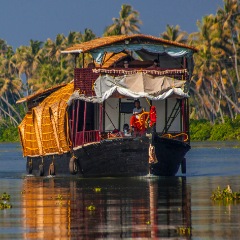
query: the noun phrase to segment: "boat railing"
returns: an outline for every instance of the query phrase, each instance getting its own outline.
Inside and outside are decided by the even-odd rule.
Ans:
[[[75,146],[78,146],[86,144],[86,143],[99,142],[100,140],[99,130],[92,130],[90,131],[81,131],[76,133],[76,137]]]
[[[133,68],[93,68],[95,69],[89,68],[75,68],[74,71],[74,90],[78,89],[82,93],[89,96],[94,96],[95,94],[93,87],[93,85],[96,79],[102,74],[109,74],[116,77],[117,76],[133,74],[139,72],[150,74],[154,76],[166,76],[171,77],[175,79],[182,80],[188,80],[188,73],[187,69],[161,69]]]

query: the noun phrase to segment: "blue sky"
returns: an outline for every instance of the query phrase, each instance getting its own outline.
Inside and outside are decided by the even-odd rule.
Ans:
[[[105,27],[111,24],[113,17],[118,17],[120,9],[122,4],[128,4],[132,5],[134,9],[140,12],[140,18],[144,24],[141,27],[141,32],[147,34],[157,36],[165,30],[167,24],[174,25],[180,25],[181,29],[190,33],[198,30],[196,24],[197,20],[201,20],[203,16],[216,13],[218,7],[223,7],[223,0],[130,0],[126,1],[118,0],[40,0],[1,0],[0,7],[0,20],[1,24],[0,31],[0,38],[6,40],[8,44],[15,48],[21,45],[28,45],[30,39],[44,41],[48,38],[55,39],[55,36],[59,33],[66,35],[71,31],[84,31],[85,28],[90,28],[97,36],[101,36]]]

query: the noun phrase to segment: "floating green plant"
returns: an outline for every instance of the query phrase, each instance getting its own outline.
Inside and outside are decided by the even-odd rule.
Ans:
[[[1,195],[0,200],[0,210],[8,209],[12,208],[12,205],[9,203],[10,199],[10,195],[5,192]]]
[[[92,204],[88,206],[87,209],[89,211],[93,211],[97,208]]]
[[[58,200],[63,200],[63,196],[61,194],[57,194],[59,195],[55,198]]]
[[[178,227],[177,229],[177,233],[180,235],[190,235],[191,233],[191,228],[189,227]]]
[[[4,192],[1,197],[1,200],[9,201],[10,199],[10,195],[5,192]]]
[[[228,186],[224,189],[222,189],[218,186],[216,190],[212,193],[211,199],[215,201],[219,201],[220,200],[228,202],[229,201],[236,200],[240,200],[240,192],[233,192],[230,186],[231,185],[226,185]]]
[[[101,192],[101,188],[97,187],[93,189],[95,190],[93,191],[97,192]]]

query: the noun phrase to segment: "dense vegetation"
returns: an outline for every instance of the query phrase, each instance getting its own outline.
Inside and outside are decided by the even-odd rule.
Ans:
[[[191,112],[191,127],[192,139],[199,140],[214,140],[239,139],[239,131],[240,126],[239,122],[240,104],[240,75],[239,71],[240,55],[240,7],[237,0],[224,0],[224,8],[219,8],[215,15],[204,16],[202,20],[197,22],[198,32],[189,34],[180,30],[179,26],[166,25],[166,31],[160,34],[161,38],[185,43],[195,46],[199,49],[198,54],[195,54],[195,69],[191,81],[190,90],[191,98],[190,102]],[[44,43],[37,40],[30,40],[29,46],[20,46],[14,51],[12,47],[8,45],[5,40],[0,39],[0,141],[14,141],[18,139],[17,134],[17,126],[21,121],[27,109],[24,105],[16,105],[17,100],[26,95],[34,93],[39,90],[48,88],[54,85],[73,80],[73,70],[74,60],[72,56],[61,54],[61,50],[76,43],[84,42],[95,38],[96,36],[91,29],[85,29],[84,33],[78,32],[70,32],[67,37],[62,34],[58,34],[54,40],[48,38]],[[140,32],[140,26],[142,23],[139,17],[139,13],[129,5],[123,5],[120,11],[118,18],[113,18],[113,23],[105,28],[104,36],[124,34],[131,34]],[[82,63],[80,56],[77,60],[80,67]],[[84,64],[88,64],[87,60]]]

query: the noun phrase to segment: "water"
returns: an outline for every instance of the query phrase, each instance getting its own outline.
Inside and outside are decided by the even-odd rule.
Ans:
[[[0,210],[0,239],[240,239],[240,221],[239,217],[240,203],[225,204],[221,202],[213,202],[210,198],[213,190],[219,186],[223,188],[230,184],[234,191],[240,191],[240,142],[228,142],[226,143],[192,143],[192,149],[187,156],[187,177],[182,177],[180,171],[177,177],[145,178],[113,178],[93,179],[36,177],[25,176],[25,162],[21,155],[21,147],[17,144],[0,144],[0,196],[4,191],[11,195],[10,201],[12,205],[11,209]]]

